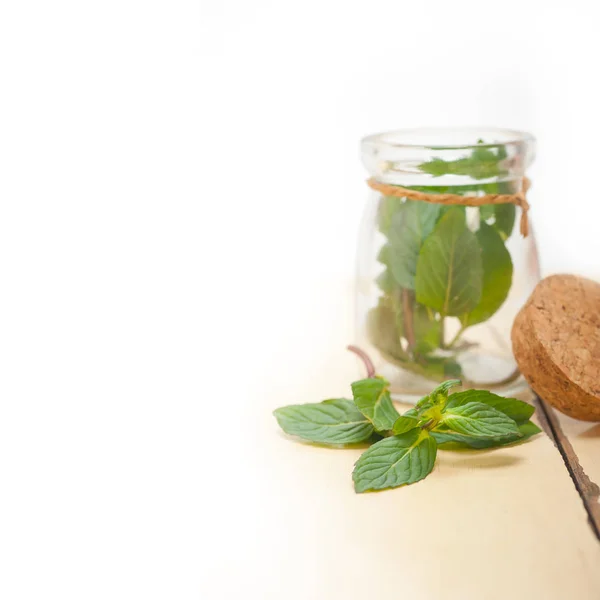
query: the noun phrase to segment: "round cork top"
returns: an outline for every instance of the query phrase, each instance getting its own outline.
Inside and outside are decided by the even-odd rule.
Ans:
[[[584,420],[600,421],[600,285],[590,280],[572,275],[554,275],[540,282],[515,320],[512,335],[515,357],[523,374],[538,395],[566,414]]]

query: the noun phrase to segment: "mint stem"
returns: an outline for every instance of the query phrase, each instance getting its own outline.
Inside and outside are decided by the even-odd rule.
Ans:
[[[367,378],[373,378],[375,375],[375,368],[369,356],[363,350],[358,347],[353,345],[348,345],[347,349],[357,355],[363,362],[367,371]]]
[[[466,327],[462,326],[460,329],[453,338],[448,345],[448,348],[453,348],[454,346],[457,342],[464,331],[465,331]]]
[[[412,351],[416,342],[414,328],[414,322],[411,298],[409,290],[403,287],[401,295],[402,295],[402,305],[404,320],[404,326],[409,350]]]

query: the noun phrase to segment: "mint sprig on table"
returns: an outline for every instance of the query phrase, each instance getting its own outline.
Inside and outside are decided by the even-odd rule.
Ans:
[[[275,410],[274,414],[281,428],[287,433],[311,442],[336,447],[366,442],[372,444],[357,461],[352,475],[356,493],[398,487],[424,479],[433,470],[438,449],[469,448],[481,449],[495,447],[525,440],[541,431],[530,419],[536,409],[527,403],[513,398],[505,398],[484,390],[467,390],[450,394],[450,389],[462,385],[458,379],[445,381],[403,414],[399,414],[391,400],[388,381],[374,374],[372,363],[362,351],[353,347],[348,347],[364,359],[369,376],[351,384],[353,399],[331,399],[318,403],[286,406]]]

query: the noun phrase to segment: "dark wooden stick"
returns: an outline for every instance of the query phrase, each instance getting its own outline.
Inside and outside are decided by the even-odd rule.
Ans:
[[[600,541],[600,489],[597,484],[591,481],[584,471],[574,450],[569,440],[562,430],[559,420],[553,408],[537,396],[533,402],[538,409],[537,414],[540,424],[544,430],[553,441],[560,453],[567,469],[581,498],[588,516],[589,523],[596,536]]]

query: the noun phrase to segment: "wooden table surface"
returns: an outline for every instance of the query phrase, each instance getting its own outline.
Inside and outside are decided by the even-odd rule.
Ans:
[[[290,441],[273,426],[267,445],[278,460],[272,466],[273,474],[280,482],[280,501],[286,506],[281,525],[289,541],[279,548],[273,577],[282,591],[293,581],[293,589],[280,596],[285,598],[344,599],[374,598],[449,599],[600,599],[600,545],[588,522],[587,513],[559,452],[546,433],[522,445],[489,451],[441,452],[434,471],[425,481],[399,489],[373,494],[358,495],[353,492],[350,474],[361,450],[331,450]],[[600,440],[583,439],[598,452]]]
[[[272,355],[271,377],[248,397],[248,417],[252,432],[241,452],[237,472],[249,465],[252,492],[239,497],[246,504],[232,513],[238,537],[230,541],[231,566],[215,571],[212,577],[221,579],[224,598],[243,597],[244,592],[261,590],[261,598],[293,600],[402,600],[543,600],[600,600],[600,544],[589,522],[588,513],[563,458],[551,437],[544,433],[523,444],[486,451],[440,451],[433,473],[420,483],[384,492],[358,495],[353,492],[351,471],[362,450],[321,448],[285,437],[270,414],[273,409],[290,403],[313,402],[330,397],[349,397],[349,382],[362,377],[357,360],[343,349],[352,339],[347,319],[335,319],[314,349],[310,360],[302,351],[302,339]],[[591,481],[600,482],[600,425],[581,423],[549,413],[577,454]],[[289,381],[290,364],[298,372],[293,386]],[[544,425],[544,413],[538,409],[536,419]]]

